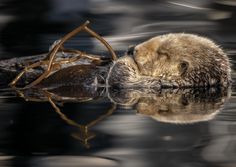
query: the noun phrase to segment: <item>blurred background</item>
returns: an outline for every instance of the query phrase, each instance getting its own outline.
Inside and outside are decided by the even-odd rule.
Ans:
[[[47,52],[50,44],[75,28],[87,20],[91,21],[90,27],[104,37],[113,47],[120,54],[127,49],[128,45],[136,44],[156,35],[172,32],[177,32],[194,33],[212,38],[226,49],[230,49],[234,48],[236,20],[235,17],[236,5],[234,0],[148,0],[144,1],[140,0],[51,0],[1,0],[0,5],[0,54],[1,58],[17,56],[25,56]],[[91,38],[86,34],[81,33],[77,37],[72,39],[67,45],[78,48],[90,52],[104,52],[103,48],[99,45],[95,39]]]
[[[110,116],[97,124],[92,129],[96,136],[89,141],[89,149],[74,133],[77,129],[63,122],[48,103],[40,103],[26,102],[22,99],[18,98],[7,97],[5,91],[0,91],[0,166],[44,166],[48,167],[55,166],[132,166],[138,167],[147,166],[185,166],[201,167],[218,166],[231,167],[235,166],[236,144],[235,122],[236,118],[235,87],[233,85],[231,98],[217,118],[210,121],[185,125],[178,125],[158,122],[150,118],[138,115],[134,109],[120,107]],[[235,69],[236,41],[236,0],[230,0],[106,0],[0,0],[0,59],[24,56],[29,56],[47,52],[52,43],[84,22],[90,20],[90,27],[106,39],[120,56],[127,50],[128,46],[142,42],[153,36],[174,32],[193,33],[213,39],[224,48],[231,60],[232,69]],[[106,113],[111,104],[107,99],[96,104],[66,104],[62,111],[78,123],[84,124]],[[107,51],[93,38],[85,33],[81,33],[67,43],[68,48],[76,48],[91,53],[106,55]],[[234,70],[232,74],[234,80],[235,76]]]

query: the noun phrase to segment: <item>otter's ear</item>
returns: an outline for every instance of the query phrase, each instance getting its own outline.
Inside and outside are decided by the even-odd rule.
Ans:
[[[180,73],[183,74],[186,72],[189,66],[189,63],[186,61],[182,61],[181,63],[180,61],[179,67]]]
[[[135,45],[132,45],[131,47],[130,45],[127,51],[127,55],[131,55],[130,56],[134,55],[134,53]]]

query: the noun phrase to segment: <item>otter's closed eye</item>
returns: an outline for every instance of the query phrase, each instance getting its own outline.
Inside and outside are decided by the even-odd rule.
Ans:
[[[180,71],[182,74],[187,71],[189,64],[188,62],[184,61],[179,64]]]

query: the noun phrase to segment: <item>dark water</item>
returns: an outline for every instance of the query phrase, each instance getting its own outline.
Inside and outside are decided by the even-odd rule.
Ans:
[[[63,107],[59,104],[61,112],[56,112],[49,102],[33,102],[16,96],[11,91],[0,90],[0,166],[85,166],[170,166],[193,167],[218,166],[231,167],[236,166],[236,111],[235,84],[233,83],[231,92],[223,93],[217,90],[209,93],[189,92],[182,93],[189,96],[184,99],[177,93],[170,92],[157,94],[143,91],[139,92],[130,91],[139,98],[129,99],[133,96],[116,93],[101,97],[96,100],[80,103],[66,103]],[[2,0],[0,4],[0,53],[1,59],[20,56],[32,55],[47,52],[50,44],[88,19],[91,23],[90,27],[103,36],[121,56],[129,45],[139,43],[153,36],[170,32],[179,32],[194,33],[211,38],[221,45],[229,56],[232,64],[232,76],[235,80],[236,33],[235,13],[236,9],[235,2],[231,1],[231,5],[220,4],[213,0],[187,1],[163,1],[155,0],[139,1],[130,0],[126,1],[110,0],[99,1],[91,0],[66,0],[43,0],[39,1],[33,0]],[[105,49],[101,47],[96,40],[83,33],[66,44],[70,47],[74,47],[92,53],[107,54]],[[171,109],[177,113],[177,117],[170,119],[172,115],[161,112],[155,118],[150,114],[158,108],[162,112],[166,106],[172,106]],[[178,113],[187,112],[178,117]],[[179,97],[181,97],[181,103],[179,106]],[[195,114],[196,118],[192,117],[191,113]],[[118,103],[115,107],[114,102]]]

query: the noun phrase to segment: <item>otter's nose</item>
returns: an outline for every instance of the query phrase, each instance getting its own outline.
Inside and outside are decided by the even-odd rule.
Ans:
[[[134,55],[134,51],[135,45],[133,45],[129,47],[127,51],[127,55],[133,56]]]

